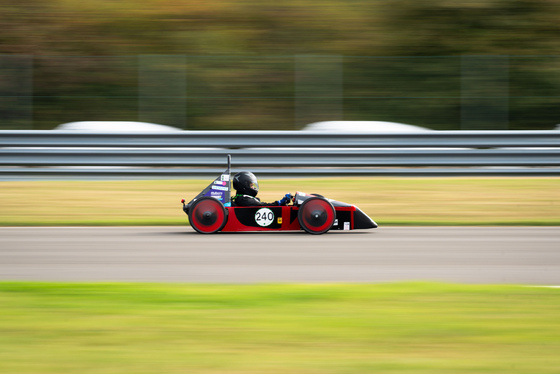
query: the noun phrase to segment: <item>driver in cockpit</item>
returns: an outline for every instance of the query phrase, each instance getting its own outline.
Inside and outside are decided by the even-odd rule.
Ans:
[[[236,174],[233,178],[233,187],[237,193],[231,200],[238,206],[282,206],[287,205],[292,201],[293,197],[289,192],[281,199],[271,203],[261,202],[259,198],[256,197],[259,191],[259,187],[257,179],[253,173],[245,171]]]

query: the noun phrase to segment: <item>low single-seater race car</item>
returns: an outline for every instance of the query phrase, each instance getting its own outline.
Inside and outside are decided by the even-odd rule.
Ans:
[[[183,210],[188,216],[191,225],[198,233],[209,234],[218,232],[271,231],[304,230],[311,234],[323,234],[330,230],[349,230],[378,228],[377,224],[357,207],[353,205],[325,198],[320,195],[297,192],[293,198],[293,205],[279,206],[236,206],[231,200],[231,183],[230,179],[231,157],[229,154],[227,169],[206,188],[187,204],[182,200]]]

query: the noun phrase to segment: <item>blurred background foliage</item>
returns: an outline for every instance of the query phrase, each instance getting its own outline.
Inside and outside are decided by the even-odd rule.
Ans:
[[[360,120],[401,122],[436,129],[550,129],[560,122],[558,103],[560,96],[560,0],[396,0],[390,1],[340,0],[263,2],[259,1],[123,0],[3,0],[0,4],[0,129],[50,129],[64,122],[88,120],[119,120],[152,122],[193,130],[254,129],[267,130],[298,129],[311,122],[326,120]]]

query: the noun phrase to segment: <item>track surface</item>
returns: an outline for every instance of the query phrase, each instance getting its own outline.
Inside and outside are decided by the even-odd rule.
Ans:
[[[200,235],[188,227],[120,227],[54,228],[40,227],[36,228],[0,228],[0,280],[89,281],[201,282],[208,283],[297,282],[378,282],[408,280],[425,280],[470,283],[494,283],[556,285],[560,284],[560,228],[552,227],[393,227],[351,232],[331,232],[319,237],[300,232]]]

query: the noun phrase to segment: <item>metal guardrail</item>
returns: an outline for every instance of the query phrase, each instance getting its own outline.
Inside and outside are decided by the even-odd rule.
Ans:
[[[233,160],[233,171],[247,169],[266,176],[420,175],[560,175],[560,131],[453,131],[410,133],[323,133],[292,131],[194,131],[159,133],[94,133],[51,131],[1,131],[0,136],[0,179],[11,179],[140,178],[167,178],[204,177],[221,172],[225,165],[226,155],[231,153]]]
[[[476,148],[499,147],[558,147],[560,143],[560,131],[440,131],[412,133],[354,133],[287,131],[193,131],[158,133],[94,133],[63,131],[8,131],[0,131],[0,147],[147,147],[156,148],[179,147],[211,147],[237,149],[242,148],[280,148],[284,147],[303,148],[348,148],[367,148],[384,147],[399,148],[422,147],[465,147]]]

